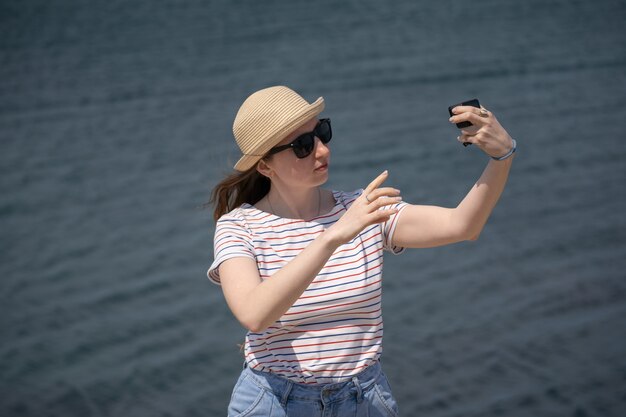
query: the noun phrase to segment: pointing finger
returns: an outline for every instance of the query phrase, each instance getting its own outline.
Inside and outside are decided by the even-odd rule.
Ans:
[[[370,193],[377,188],[387,179],[388,175],[388,171],[386,170],[385,170],[368,185],[365,189],[362,195],[366,195]]]

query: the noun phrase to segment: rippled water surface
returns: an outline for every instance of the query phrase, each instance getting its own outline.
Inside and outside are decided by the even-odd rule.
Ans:
[[[242,361],[238,346],[245,333],[230,313],[219,290],[204,275],[212,259],[213,221],[202,207],[211,188],[239,157],[230,129],[238,105],[250,92],[274,84],[290,85],[310,101],[324,95],[334,130],[329,189],[361,188],[385,168],[408,202],[455,206],[479,176],[488,159],[476,149],[459,147],[447,118],[447,105],[478,96],[518,141],[519,149],[507,188],[479,241],[386,257],[384,290],[385,344],[383,363],[404,416],[626,416],[626,220],[624,121],[626,117],[626,7],[622,1],[542,1],[336,2],[78,1],[25,1],[0,3],[0,341],[0,416],[223,416]]]

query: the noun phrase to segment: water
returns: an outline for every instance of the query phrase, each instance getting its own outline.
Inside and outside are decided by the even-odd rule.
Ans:
[[[384,365],[404,416],[626,416],[626,311],[625,144],[623,134],[626,94],[626,7],[622,1],[435,2],[288,2],[118,1],[99,2],[27,0],[0,3],[0,254],[0,340],[0,416],[223,416],[242,359],[238,347],[245,333],[227,309],[220,290],[203,276],[212,259],[212,223],[209,212],[200,208],[210,189],[239,157],[230,129],[238,105],[250,92],[277,83],[291,86],[311,101],[323,94],[334,129],[329,189],[361,188],[385,168],[408,202],[454,206],[461,200],[488,161],[477,149],[459,147],[447,118],[447,105],[477,96],[518,141],[519,149],[507,187],[479,241],[386,257],[384,294],[385,330]]]

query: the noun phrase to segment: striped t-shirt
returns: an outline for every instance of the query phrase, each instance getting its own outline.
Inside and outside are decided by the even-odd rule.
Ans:
[[[253,369],[277,374],[299,383],[322,384],[339,382],[358,373],[378,359],[382,351],[383,325],[381,311],[381,285],[384,248],[396,254],[402,252],[403,248],[391,246],[392,238],[399,212],[384,223],[367,226],[357,237],[342,245],[335,251],[321,271],[291,308],[276,322],[261,333],[248,332],[244,344],[245,362]],[[336,204],[331,211],[309,221],[282,218],[246,204],[222,216],[217,222],[214,240],[214,260],[207,273],[212,282],[220,284],[219,265],[227,259],[238,257],[249,257],[256,261],[261,278],[268,279],[298,254],[321,233],[336,222],[363,190],[348,193],[333,191]],[[404,208],[407,203],[401,202],[390,207]]]

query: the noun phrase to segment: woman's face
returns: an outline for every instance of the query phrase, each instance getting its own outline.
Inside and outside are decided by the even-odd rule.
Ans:
[[[303,187],[313,187],[318,186],[326,182],[328,178],[328,169],[330,158],[330,150],[327,144],[323,144],[316,136],[314,149],[309,155],[304,158],[298,158],[292,149],[287,149],[272,155],[265,159],[265,164],[272,170],[271,181],[280,181],[286,185]],[[304,124],[278,144],[276,146],[284,145],[288,144],[301,135],[305,133],[312,132],[315,128],[318,122],[318,118],[313,118]]]

